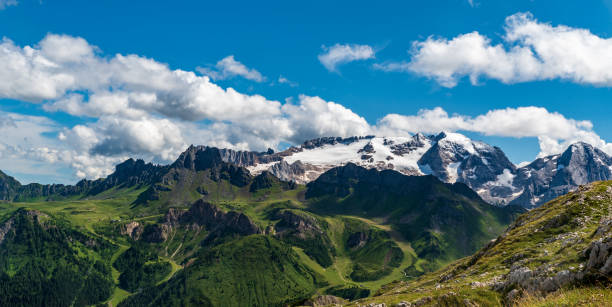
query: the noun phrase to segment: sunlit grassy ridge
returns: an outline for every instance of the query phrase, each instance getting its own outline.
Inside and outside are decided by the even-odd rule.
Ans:
[[[470,303],[491,306],[515,303],[522,306],[572,306],[580,304],[599,306],[609,304],[610,290],[604,287],[610,287],[610,276],[601,275],[598,271],[584,271],[588,258],[584,251],[594,242],[610,237],[610,227],[606,226],[612,218],[612,182],[601,182],[592,184],[554,200],[519,217],[505,233],[474,255],[457,261],[438,271],[430,273],[410,282],[400,281],[387,285],[374,297],[366,299],[355,304],[378,302],[393,304],[401,302],[421,302],[427,305],[443,304],[456,302],[460,305]],[[531,272],[528,278],[519,279],[515,282],[509,281],[509,274],[513,271],[517,272],[521,270]],[[559,276],[581,276],[582,271],[586,277],[582,279],[553,279]],[[545,284],[546,279],[559,281],[552,284]],[[561,285],[561,289],[555,290],[557,284]]]

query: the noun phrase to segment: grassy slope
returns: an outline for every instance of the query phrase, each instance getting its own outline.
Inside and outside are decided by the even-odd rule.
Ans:
[[[395,240],[405,245],[410,245],[411,254],[419,259],[412,270],[422,273],[442,267],[456,259],[469,255],[485,244],[491,239],[502,232],[510,221],[505,213],[501,209],[493,207],[481,201],[471,199],[453,194],[449,190],[441,188],[434,199],[428,199],[423,196],[409,197],[362,193],[355,191],[343,198],[328,197],[310,200],[314,205],[312,210],[317,213],[330,216],[346,215],[360,218],[375,226],[384,228],[393,236]],[[456,197],[461,197],[460,201],[453,200]]]
[[[361,304],[374,302],[392,304],[402,301],[415,302],[421,299],[431,298],[430,305],[454,301],[462,302],[466,299],[482,305],[501,306],[505,301],[505,290],[500,293],[492,289],[492,285],[505,279],[513,265],[524,266],[533,270],[544,265],[550,266],[549,277],[562,270],[577,272],[586,260],[582,255],[582,251],[595,239],[594,234],[602,218],[610,218],[612,214],[612,181],[591,184],[588,189],[568,194],[550,202],[519,217],[512,227],[491,246],[480,251],[473,256],[459,260],[436,272],[425,275],[413,282],[395,282],[384,287],[377,296],[354,303]],[[563,288],[545,298],[532,294],[517,302],[520,306],[573,306],[580,302],[594,306],[603,301],[609,302],[610,290],[586,285],[586,288]]]
[[[163,216],[146,208],[133,208],[132,203],[141,190],[136,191],[132,190],[110,191],[97,195],[96,199],[44,202],[12,203],[0,203],[0,216],[7,216],[17,209],[23,207],[32,208],[68,219],[78,229],[102,236],[120,247],[112,258],[111,263],[123,252],[129,248],[129,241],[123,236],[108,236],[104,231],[100,232],[104,225],[122,224],[132,220],[146,223],[155,221]],[[393,269],[390,274],[378,280],[358,283],[350,279],[353,263],[344,247],[343,236],[344,222],[348,217],[327,216],[323,219],[333,226],[333,243],[339,252],[331,268],[323,269],[299,249],[296,249],[297,254],[308,268],[322,274],[330,285],[358,285],[375,291],[384,284],[402,277],[402,270],[411,264],[414,257],[406,256],[400,266]],[[239,190],[236,194],[241,196],[230,200],[224,200],[216,203],[227,210],[235,210],[243,212],[253,219],[262,229],[275,223],[269,216],[270,209],[277,207],[300,209],[306,209],[302,202],[303,198],[304,186],[299,186],[294,190],[283,191],[275,187],[250,194]],[[187,257],[184,250],[195,244],[204,237],[205,233],[195,236],[187,232],[175,232],[169,241],[162,244],[165,249],[160,255],[173,263],[173,272],[165,278],[167,280],[182,267],[176,263],[182,263]],[[113,295],[108,301],[113,307],[131,294],[117,287]],[[361,221],[372,227],[387,231],[390,227],[378,225],[373,221],[363,218],[352,217]],[[414,254],[408,243],[404,242],[397,242],[404,252]],[[114,279],[117,283],[119,272],[113,268]],[[319,292],[324,293],[325,286]]]
[[[609,306],[612,301],[612,289],[608,289],[596,287],[591,287],[587,288],[581,288],[558,291],[545,296],[529,295],[524,296],[516,302],[516,306],[525,307],[559,307],[582,306],[594,307],[605,306]]]
[[[96,303],[104,300],[113,290],[113,278],[109,261],[118,248],[109,241],[86,232],[76,231],[70,221],[30,209],[18,208],[13,213],[1,220],[0,227],[8,225],[9,230],[5,234],[0,251],[0,276],[5,275],[0,284],[0,289],[8,292],[1,295],[0,305],[29,305],[33,306],[52,305],[78,305]]]
[[[147,224],[156,222],[162,217],[167,207],[185,207],[190,201],[202,196],[194,190],[202,186],[208,193],[205,198],[226,210],[233,210],[246,213],[262,230],[278,222],[270,217],[270,211],[275,208],[290,208],[294,210],[303,210],[312,214],[304,198],[305,186],[300,186],[292,190],[283,190],[278,185],[252,193],[248,192],[248,187],[238,188],[223,180],[218,182],[209,179],[205,173],[183,175],[197,177],[182,181],[189,183],[176,186],[172,192],[161,194],[161,198],[145,206],[134,206],[133,203],[137,196],[144,188],[138,190],[128,189],[106,191],[91,199],[85,199],[48,202],[14,203],[0,203],[0,218],[20,207],[27,207],[64,217],[72,222],[76,228],[105,238],[119,246],[120,250],[112,257],[115,259],[132,244],[126,237],[117,235],[118,226],[132,220]],[[311,291],[322,294],[328,289],[335,286],[356,286],[376,292],[384,285],[396,280],[403,279],[405,275],[404,270],[412,266],[424,272],[427,261],[418,257],[410,243],[394,227],[388,218],[354,212],[350,215],[323,212],[316,210],[318,218],[322,219],[328,224],[326,231],[336,252],[331,267],[324,268],[307,256],[302,249],[295,247],[293,249],[300,265],[320,275],[327,284]],[[384,255],[376,253],[378,246],[372,246],[371,253],[357,253],[346,248],[347,232],[347,224],[355,224],[356,220],[364,230],[375,230],[389,234],[390,245],[397,246],[402,251],[403,257],[399,263],[389,267],[390,271],[376,280],[357,282],[351,278],[355,263],[359,262],[385,266],[386,262]],[[205,236],[205,232],[195,235],[186,231],[177,230],[172,233],[168,241],[157,245],[161,257],[173,264],[173,271],[163,279],[169,282],[182,275],[184,266],[192,256],[199,252],[201,239]],[[108,301],[111,305],[115,306],[131,294],[118,288]],[[502,225],[494,224],[487,225],[492,233],[501,229]],[[119,273],[113,267],[113,273],[116,283]]]
[[[188,305],[241,306],[278,306],[310,297],[317,287],[318,275],[299,262],[298,256],[292,248],[268,236],[258,235],[251,235],[215,247],[198,253],[197,259],[171,280],[153,289],[147,290],[124,301],[124,306],[137,306],[145,302],[153,306],[157,305],[172,306]],[[190,291],[181,292],[184,287]]]

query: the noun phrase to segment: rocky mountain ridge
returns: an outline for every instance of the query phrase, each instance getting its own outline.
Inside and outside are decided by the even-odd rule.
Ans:
[[[417,134],[411,137],[380,137],[370,136],[345,138],[329,137],[310,140],[281,152],[251,153],[256,159],[243,159],[245,152],[224,151],[223,160],[245,167],[254,175],[266,170],[282,180],[293,181],[304,184],[312,181],[331,168],[349,163],[380,170],[392,169],[407,175],[434,175],[446,183],[462,182],[474,190],[487,202],[497,205],[517,204],[527,208],[533,208],[575,189],[580,185],[595,181],[612,179],[612,158],[604,152],[586,143],[580,142],[571,145],[561,154],[539,158],[527,165],[520,167],[514,165],[500,148],[479,141],[475,141],[457,133],[443,132],[437,135],[426,136],[422,134]]]
[[[313,181],[329,169],[351,163],[367,168],[381,170],[392,169],[407,175],[433,175],[448,183],[463,182],[490,204],[499,205],[515,204],[531,209],[575,189],[580,185],[595,181],[612,179],[612,158],[604,152],[588,144],[579,142],[571,145],[561,154],[539,158],[527,165],[520,167],[513,164],[500,148],[469,139],[459,133],[443,133],[436,135],[417,134],[411,137],[380,137],[370,136],[343,138],[337,137],[327,137],[310,140],[280,152],[269,150],[265,152],[241,151],[204,146],[191,146],[170,165],[161,166],[130,159],[118,165],[115,172],[104,179],[79,181],[76,185],[45,185],[35,184],[21,185],[18,181],[4,173],[0,173],[0,201],[24,201],[36,199],[60,199],[76,195],[92,196],[114,187],[152,186],[143,199],[155,198],[162,184],[179,177],[180,170],[196,172],[213,168],[213,177],[228,177],[233,184],[248,185],[251,177],[265,172],[283,181],[305,184]]]
[[[14,201],[18,202],[34,200],[58,200],[77,195],[88,196],[95,195],[112,188],[117,187],[125,188],[148,185],[160,179],[163,174],[168,171],[168,166],[154,165],[150,163],[146,163],[142,160],[135,160],[130,158],[116,166],[115,172],[105,178],[93,180],[83,179],[74,185],[54,184],[47,184],[31,183],[24,186],[14,178],[0,171],[0,201]]]

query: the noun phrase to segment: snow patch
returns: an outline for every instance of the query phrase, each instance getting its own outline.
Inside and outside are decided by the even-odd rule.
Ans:
[[[521,163],[515,165],[519,168],[520,168],[524,167],[530,164],[532,162],[526,161],[522,161],[524,162],[519,162]]]
[[[476,151],[474,147],[474,143],[468,138],[463,135],[456,133],[445,133],[446,137],[438,141],[438,145],[442,147],[445,147],[446,143],[451,143],[459,145],[463,148],[470,154],[476,154]]]
[[[461,162],[456,162],[455,163],[451,163],[447,166],[446,170],[448,177],[448,182],[450,183],[454,183],[456,182],[458,178],[458,173]]]
[[[258,175],[262,173],[264,171],[268,170],[274,165],[279,163],[281,162],[276,161],[275,162],[265,163],[258,164],[251,166],[246,167],[249,171],[251,175]]]

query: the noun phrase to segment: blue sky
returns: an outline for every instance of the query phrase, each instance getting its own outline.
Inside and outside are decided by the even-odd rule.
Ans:
[[[80,37],[92,51],[77,64],[63,61],[60,69],[46,67],[43,82],[53,80],[56,90],[53,94],[27,95],[10,87],[0,88],[0,110],[15,123],[1,132],[24,131],[25,121],[36,125],[28,135],[16,135],[4,141],[0,168],[26,182],[34,181],[70,183],[83,176],[92,177],[104,175],[113,164],[128,156],[137,156],[160,163],[170,161],[184,144],[195,143],[251,149],[295,143],[302,138],[331,134],[350,134],[362,132],[415,133],[419,111],[442,108],[450,118],[455,114],[470,123],[433,125],[429,130],[450,129],[501,147],[514,163],[532,160],[540,153],[553,153],[569,141],[586,140],[606,149],[612,137],[612,123],[608,106],[612,96],[610,79],[602,72],[612,60],[596,56],[607,49],[607,39],[612,36],[612,1],[352,1],[220,1],[216,4],[197,1],[0,1],[0,34],[24,55],[26,46],[30,46],[48,60],[61,61],[42,50],[45,38],[71,50],[79,44]],[[206,75],[226,93],[230,87],[250,99],[263,99],[262,106],[247,112],[243,103],[234,108],[214,110],[216,106],[207,104],[197,111],[187,108],[181,112],[168,111],[177,103],[194,104],[189,99],[179,96],[183,85],[176,81],[177,88],[165,88],[162,80],[158,88],[144,87],[114,76],[107,80],[78,81],[98,73],[122,74],[134,66],[109,64],[117,55],[129,55],[167,65],[167,73],[177,70],[190,72],[199,77]],[[490,111],[533,106],[543,108],[541,126],[517,134],[511,126],[497,129],[482,125],[476,118]],[[529,13],[521,23],[553,28],[551,35],[529,34],[518,40],[508,41],[508,17],[519,13]],[[491,51],[499,44],[503,55],[461,55],[463,51],[475,50],[469,42],[456,47],[448,41],[476,31]],[[127,97],[131,112],[85,109],[98,93]],[[352,61],[339,62],[331,72],[319,58],[336,47],[354,51],[358,47],[369,48]],[[528,71],[512,52],[514,46],[533,51],[535,60],[541,60],[536,72]],[[586,37],[569,49],[553,35],[563,31]],[[147,109],[130,94],[157,94],[154,111]],[[453,59],[448,62],[443,55],[427,53],[432,43],[439,43]],[[416,122],[407,127],[401,123],[381,120],[389,114],[408,116],[399,120]],[[56,82],[63,73],[79,79],[65,86]],[[541,53],[536,49],[549,43],[563,52]],[[79,110],[57,102],[79,97]],[[0,63],[0,81],[4,68],[7,81],[17,78],[8,74],[8,63]],[[139,127],[145,131],[144,135],[118,134]],[[277,122],[276,126],[259,124],[244,125],[253,116],[255,122]],[[510,72],[498,73],[508,67],[491,65],[501,61],[513,67]],[[548,146],[538,135],[554,139],[558,143]],[[454,71],[450,82],[440,77],[448,70]],[[508,120],[531,111],[504,114]],[[317,125],[308,125],[308,116],[321,119]],[[234,56],[227,66],[216,64],[229,56]],[[130,137],[156,140],[153,145],[141,140],[131,141]],[[243,69],[242,73],[223,72],[230,67]],[[593,64],[594,68],[585,70],[582,60]],[[244,117],[226,115],[244,110]],[[296,130],[282,135],[273,132],[288,129]],[[550,66],[569,67],[560,73]],[[602,42],[588,45],[595,36]],[[275,109],[265,106],[268,102],[276,103]],[[539,126],[537,118],[526,122]],[[401,70],[392,64],[407,64]],[[468,75],[476,75],[472,83]],[[586,120],[593,126],[580,124]],[[221,97],[217,104],[226,104]]]

